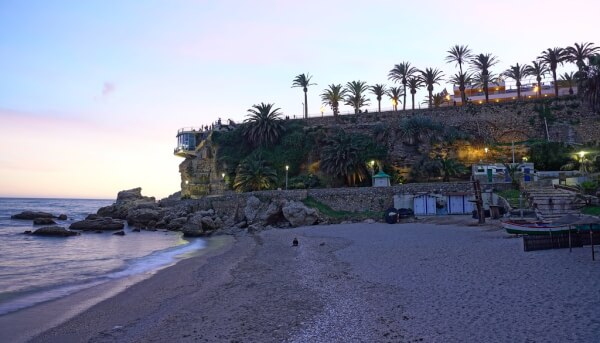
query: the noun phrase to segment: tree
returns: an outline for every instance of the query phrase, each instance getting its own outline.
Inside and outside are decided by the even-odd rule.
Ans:
[[[535,143],[530,146],[530,161],[535,164],[536,169],[544,171],[547,170],[558,170],[569,161],[570,157],[571,149],[562,143],[556,142],[548,142],[544,141]]]
[[[519,186],[519,177],[520,169],[519,171],[520,166],[519,164],[513,163],[507,164],[509,163],[503,163],[503,164],[505,168],[506,172],[511,180],[512,187],[517,190]]]
[[[521,80],[527,76],[527,72],[526,72],[528,65],[524,65],[520,66],[518,62],[515,66],[511,66],[501,75],[503,75],[516,81],[517,91],[517,97],[520,101],[521,99]]]
[[[344,100],[344,97],[346,93],[346,89],[342,89],[342,84],[330,84],[328,89],[324,89],[322,94],[320,95],[323,104],[331,107],[331,108],[335,117],[339,115],[339,105],[340,101]]]
[[[369,88],[374,95],[375,95],[378,102],[378,112],[381,112],[381,100],[383,95],[386,94],[387,90],[386,86],[383,84],[375,84]]]
[[[553,79],[555,91],[555,96],[558,96],[558,89],[557,76],[556,71],[558,64],[562,64],[566,60],[567,52],[562,48],[557,47],[553,48],[549,48],[543,52],[538,58],[541,62],[545,64],[547,68],[551,71]]]
[[[398,87],[392,87],[388,90],[387,94],[388,96],[392,101],[394,111],[398,110],[397,105],[398,107],[398,103],[401,103],[400,98],[403,94],[402,88]]]
[[[368,174],[364,162],[361,158],[360,146],[353,136],[341,131],[326,140],[326,144],[321,151],[320,169],[331,176],[343,178],[346,184],[351,186],[365,179]]]
[[[459,75],[464,75],[462,66],[468,61],[472,58],[471,50],[466,46],[460,45],[454,45],[451,49],[447,51],[448,55],[446,58],[447,63],[455,62],[459,67]],[[460,82],[458,84],[461,95],[461,100],[463,106],[466,103],[465,86],[464,78],[459,78],[456,80]]]
[[[576,64],[578,71],[575,75],[577,81],[578,87],[578,94],[582,94],[582,83],[586,76],[586,72],[583,70],[586,66],[586,61],[591,57],[599,52],[600,52],[600,47],[594,47],[594,43],[581,43],[574,43],[574,46],[567,47],[566,50],[567,51],[566,58],[567,61]]]
[[[417,90],[423,86],[423,81],[421,77],[417,76],[412,76],[408,78],[407,83],[408,88],[410,89],[412,101],[412,110],[416,109],[415,108],[415,100],[414,98],[417,91]]]
[[[594,43],[574,43],[574,46],[566,48],[566,60],[577,65],[579,71],[582,71],[586,65],[585,61],[595,54],[600,53],[600,47],[594,47]]]
[[[455,86],[458,85],[461,92],[461,100],[464,96],[464,98],[462,101],[462,106],[466,105],[467,104],[465,91],[466,85],[471,85],[473,82],[473,74],[468,72],[459,72],[459,73],[452,75],[448,81],[452,83],[454,87]]]
[[[560,75],[560,80],[559,82],[565,86],[569,87],[569,94],[572,95],[574,94],[573,87],[575,80],[575,76],[574,72],[566,72],[562,75]]]
[[[490,68],[499,62],[496,57],[491,54],[482,54],[484,53],[474,56],[471,62],[472,69],[478,71],[479,79],[482,84],[483,90],[485,94],[485,99],[487,104],[489,101],[489,83],[492,79]]]
[[[538,84],[537,86],[538,90],[538,97],[541,97],[542,86],[541,85],[541,81],[545,74],[547,74],[549,70],[548,69],[545,64],[541,63],[537,61],[532,61],[532,64],[527,66],[526,68],[526,72],[528,76],[535,76]]]
[[[593,111],[600,111],[600,55],[596,55],[589,58],[589,64],[583,68],[583,73],[584,73],[581,84],[581,87],[584,98],[588,101]]]
[[[312,76],[311,77],[308,73],[304,74],[300,74],[295,77],[292,84],[292,88],[296,87],[300,87],[303,88],[304,96],[304,119],[308,118],[308,114],[307,93],[307,88],[312,85],[317,85],[314,83],[310,83]]]
[[[269,104],[262,103],[257,105],[253,105],[251,109],[248,109],[248,118],[244,121],[245,125],[243,132],[244,135],[248,141],[255,146],[265,146],[276,142],[285,130],[280,117],[279,108],[273,109],[274,104],[268,103]]]
[[[369,101],[364,94],[368,89],[366,82],[362,81],[351,81],[346,84],[345,91],[345,104],[352,106],[355,110],[355,114],[358,114],[360,108],[369,104]]]
[[[440,169],[443,175],[443,182],[449,182],[451,177],[455,177],[466,173],[467,169],[465,166],[454,159],[447,159],[439,157],[438,159],[439,163]]]
[[[404,98],[403,103],[403,110],[407,109],[406,108],[406,92],[408,84],[408,79],[412,76],[417,73],[417,68],[411,67],[409,62],[402,62],[399,64],[395,64],[388,74],[388,79],[394,82],[400,82],[403,86],[403,94]]]
[[[429,105],[428,103],[429,108],[433,108],[433,93],[434,85],[438,83],[443,80],[443,74],[440,70],[431,68],[427,68],[424,70],[420,70],[422,82],[427,86],[428,93],[429,99]],[[411,91],[412,93],[412,88]]]
[[[258,158],[254,157],[247,158],[238,166],[233,186],[235,190],[242,192],[257,191],[271,188],[272,185],[276,184],[277,180],[277,173],[270,167],[266,163],[259,155]]]

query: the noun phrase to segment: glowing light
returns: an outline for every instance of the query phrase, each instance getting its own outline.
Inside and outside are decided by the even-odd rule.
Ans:
[[[287,172],[289,169],[289,165],[286,165],[285,168]]]
[[[525,156],[522,158],[523,162],[527,162],[528,161],[528,157]]]
[[[577,153],[579,154],[577,155],[579,155],[581,159],[583,159],[586,153],[585,151],[581,151]]]
[[[489,149],[486,147],[485,146],[484,150],[487,155]]]
[[[225,177],[225,173],[222,173],[221,175],[224,180]]]
[[[185,183],[186,185],[190,183],[189,182],[188,180],[185,180]]]

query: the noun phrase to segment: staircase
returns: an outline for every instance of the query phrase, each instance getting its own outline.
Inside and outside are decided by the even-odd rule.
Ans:
[[[557,189],[552,186],[537,186],[525,190],[525,195],[530,207],[534,209],[539,220],[552,221],[568,214],[580,214],[581,207],[585,206],[585,201],[579,198],[577,193],[562,189]]]

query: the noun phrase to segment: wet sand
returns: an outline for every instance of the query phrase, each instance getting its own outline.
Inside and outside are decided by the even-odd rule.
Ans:
[[[493,226],[469,226],[453,217],[436,223],[388,224],[349,224],[266,231],[256,235],[241,235],[207,254],[182,261],[84,311],[67,321],[38,335],[32,342],[390,342],[515,342],[599,341],[600,332],[600,261],[592,262],[590,248],[523,253],[522,239],[512,238]],[[291,247],[293,237],[299,237],[299,247]]]

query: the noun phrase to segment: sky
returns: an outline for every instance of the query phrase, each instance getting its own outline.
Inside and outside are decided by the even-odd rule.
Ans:
[[[600,42],[595,26],[600,8],[598,0],[547,1],[382,1],[284,1],[118,0],[60,1],[0,0],[0,196],[28,197],[115,198],[118,191],[140,186],[144,194],[162,198],[179,190],[180,180],[178,166],[182,159],[173,155],[177,130],[182,127],[208,125],[219,118],[243,121],[249,108],[259,102],[274,103],[287,117],[302,116],[303,90],[291,87],[294,76],[309,72],[315,85],[308,88],[308,115],[320,115],[321,103],[319,95],[330,83],[342,84],[355,80],[393,85],[386,77],[393,65],[407,60],[417,68],[435,67],[450,75],[456,72],[455,65],[444,62],[448,49],[455,44],[467,45],[476,53],[493,53],[501,62],[492,70],[498,73],[516,63],[528,63],[548,48],[569,46],[576,42]],[[370,112],[376,108],[376,99],[371,95]],[[423,101],[426,92],[417,93],[417,102]],[[443,83],[433,91],[453,88]],[[390,100],[384,99],[382,108],[391,108]],[[561,66],[559,72],[573,70],[572,66]],[[351,107],[342,106],[341,113],[351,112]]]

